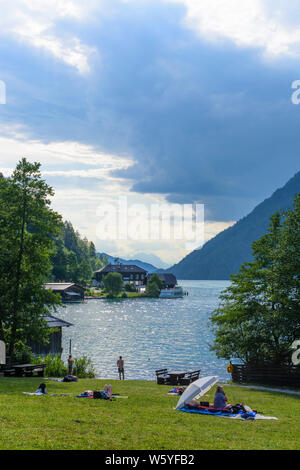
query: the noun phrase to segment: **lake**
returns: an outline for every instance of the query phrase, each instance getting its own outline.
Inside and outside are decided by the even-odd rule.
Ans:
[[[69,350],[69,341],[72,340],[72,353],[75,358],[85,355],[91,358],[98,378],[118,378],[116,362],[119,356],[123,356],[125,363],[125,379],[155,380],[155,369],[166,368],[173,370],[201,370],[200,376],[217,375],[223,380],[229,380],[230,376],[226,370],[227,361],[218,359],[213,351],[209,349],[214,337],[208,325],[211,312],[218,306],[220,293],[229,285],[230,281],[177,281],[189,294],[181,299],[149,299],[145,298],[117,300],[88,300],[84,303],[67,304],[66,308],[60,308],[56,315],[74,325],[63,329],[63,353],[62,358],[66,361]]]

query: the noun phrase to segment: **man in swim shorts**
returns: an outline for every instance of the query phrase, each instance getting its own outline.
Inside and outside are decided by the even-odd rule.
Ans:
[[[122,356],[120,356],[117,362],[118,371],[119,375],[119,379],[121,380],[121,376],[122,377],[124,381],[124,359],[123,361]]]

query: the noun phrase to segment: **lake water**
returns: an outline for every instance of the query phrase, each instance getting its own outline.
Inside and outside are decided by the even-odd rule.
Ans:
[[[108,300],[88,300],[84,303],[74,304],[69,304],[57,312],[57,316],[73,324],[73,327],[63,328],[63,353],[62,358],[66,361],[69,350],[69,341],[72,340],[72,353],[74,357],[80,357],[86,355],[91,358],[98,378],[118,378],[116,362],[119,356],[123,356],[125,363],[125,379],[132,379],[155,380],[155,369],[166,368],[173,370],[196,370],[201,369],[201,376],[208,375],[218,375],[223,380],[228,380],[230,377],[226,370],[227,362],[216,357],[209,347],[213,340],[213,335],[208,325],[210,314],[218,304],[220,292],[229,285],[229,281],[177,281],[189,294],[181,299],[140,299]]]

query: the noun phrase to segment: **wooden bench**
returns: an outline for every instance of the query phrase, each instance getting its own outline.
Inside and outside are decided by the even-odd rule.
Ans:
[[[185,376],[179,379],[179,384],[182,385],[188,385],[198,379],[200,374],[200,370],[196,370],[196,371],[189,372],[185,374]]]
[[[168,371],[168,369],[158,369],[160,370],[156,370],[155,372],[157,379],[157,384],[166,384],[169,378]]]
[[[8,368],[4,370],[4,375],[7,376],[23,377],[23,376],[27,377],[31,377],[35,374],[40,377],[44,377],[44,370],[46,366],[45,364],[16,364],[18,365],[13,365]]]
[[[41,377],[44,376],[44,368],[38,367],[40,368],[36,368],[29,370],[24,370],[24,375],[27,377],[32,377],[35,372],[36,374],[36,375]]]
[[[15,369],[4,369],[3,374],[4,372],[4,377],[9,377],[14,375],[15,373]]]

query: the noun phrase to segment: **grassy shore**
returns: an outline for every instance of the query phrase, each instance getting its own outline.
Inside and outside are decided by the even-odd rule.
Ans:
[[[135,292],[125,292],[126,296],[127,297],[123,297],[121,296],[125,293],[122,292],[122,293],[114,297],[113,299],[125,299],[125,301],[128,297],[128,299],[137,298],[150,298],[145,293]],[[97,295],[90,296],[90,298],[92,297],[96,298],[105,299],[107,298],[107,294],[105,293],[101,293]]]
[[[0,378],[0,449],[76,449],[137,450],[142,449],[167,450],[226,449],[299,449],[300,435],[300,397],[276,393],[236,387],[226,387],[226,393],[231,403],[243,402],[267,415],[276,416],[280,421],[238,421],[216,417],[190,414],[173,410],[178,398],[166,395],[171,387],[158,385],[154,382],[136,381],[114,381],[91,379],[81,379],[76,383],[63,383],[44,380],[47,384],[48,393],[67,394],[69,396],[24,396],[21,391],[34,392],[42,380],[38,378]],[[110,401],[75,397],[86,389],[96,390],[103,389],[105,383],[112,383],[113,392],[129,398]],[[214,390],[213,388],[204,399],[212,401]]]

